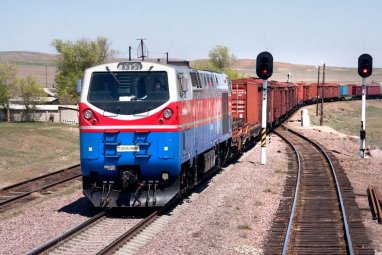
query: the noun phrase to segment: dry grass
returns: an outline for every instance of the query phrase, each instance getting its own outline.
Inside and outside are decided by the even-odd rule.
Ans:
[[[56,170],[61,167],[77,163],[79,162],[79,132],[77,127],[59,124],[45,123],[0,123],[0,145],[0,187],[9,185],[16,182],[52,171]]]
[[[361,100],[356,100],[354,101],[326,103],[324,105],[324,116],[323,120],[325,125],[329,126],[342,133],[359,137],[359,135],[361,124]],[[366,145],[368,145],[382,149],[382,131],[381,127],[382,123],[381,115],[382,109],[382,100],[366,100]],[[316,125],[319,125],[319,117],[315,116],[316,104],[308,107],[310,114],[311,122]]]

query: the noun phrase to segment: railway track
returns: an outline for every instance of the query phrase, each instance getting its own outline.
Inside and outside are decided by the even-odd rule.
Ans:
[[[28,255],[47,254],[111,254],[135,254],[144,245],[160,231],[164,228],[170,219],[170,216],[166,214],[172,210],[181,198],[176,198],[165,206],[156,210],[151,213],[144,219],[140,219],[133,215],[127,216],[120,211],[116,210],[106,210],[99,213],[93,217],[61,235],[34,249],[28,253]],[[143,212],[136,212],[139,215]],[[140,210],[144,208],[137,208]]]
[[[12,185],[0,189],[0,212],[6,210],[6,208],[20,201],[24,202],[27,200],[31,200],[34,198],[30,195],[36,192],[40,192],[47,189],[72,180],[81,177],[81,172],[80,165],[78,164],[73,166],[50,173],[34,178]]]
[[[321,146],[291,130],[279,128],[274,132],[283,138],[290,145],[294,152],[290,152],[289,176],[284,193],[284,198],[280,204],[266,242],[265,254],[375,254],[362,222],[360,211],[355,201],[355,197],[350,183],[339,163],[333,154],[325,152]]]
[[[48,254],[108,254],[139,254],[139,249],[152,239],[158,232],[165,228],[170,219],[171,215],[175,213],[177,209],[176,207],[183,199],[187,197],[196,189],[203,186],[217,171],[212,171],[202,178],[201,182],[192,189],[176,196],[164,206],[152,212],[145,219],[138,219],[151,208],[126,208],[126,210],[111,209],[103,211],[86,221],[61,235],[30,251],[27,255]],[[131,209],[138,209],[136,211]]]

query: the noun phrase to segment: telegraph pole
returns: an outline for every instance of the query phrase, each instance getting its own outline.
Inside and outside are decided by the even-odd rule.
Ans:
[[[367,54],[362,54],[358,59],[358,73],[362,78],[362,97],[361,116],[361,120],[360,141],[360,156],[365,159],[365,155],[366,126],[365,124],[366,120],[366,78],[370,76],[372,73],[372,59],[371,55]]]
[[[256,63],[256,70],[257,76],[263,80],[263,84],[262,89],[263,93],[262,102],[262,113],[261,146],[261,163],[262,165],[266,164],[266,139],[267,117],[267,79],[271,77],[273,72],[273,56],[268,52],[262,52],[257,56]]]
[[[323,79],[322,83],[321,98],[321,107],[320,122],[320,126],[324,125],[323,124],[323,111],[324,93],[325,77],[325,62],[323,65]]]
[[[317,92],[316,101],[317,99],[316,104],[316,116],[318,116],[318,112],[319,96],[319,90],[320,74],[320,67],[322,66],[318,66],[318,75],[317,88]]]
[[[48,77],[48,73],[47,68],[48,70],[47,64],[45,64],[46,78],[46,88],[48,87],[47,83],[48,85],[47,79],[48,81],[47,75]]]

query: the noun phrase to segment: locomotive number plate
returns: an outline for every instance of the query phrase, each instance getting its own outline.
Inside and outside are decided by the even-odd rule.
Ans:
[[[139,146],[135,145],[120,145],[118,146],[117,147],[117,152],[135,152],[139,151]]]

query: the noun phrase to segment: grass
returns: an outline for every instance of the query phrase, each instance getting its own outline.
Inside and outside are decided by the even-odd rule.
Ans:
[[[262,191],[266,193],[270,193],[273,191],[269,188],[267,188]]]
[[[243,230],[252,230],[252,227],[248,224],[242,224],[238,226],[238,229]]]
[[[361,100],[357,100],[353,101],[328,103],[324,103],[324,113],[323,124],[332,128],[342,133],[359,137],[361,126]],[[382,110],[382,100],[366,100],[366,145],[370,145],[370,147],[377,147],[382,149],[382,120],[381,116]],[[319,117],[315,115],[316,105],[308,107],[312,124],[319,125]]]
[[[51,171],[64,166],[74,164],[79,162],[79,132],[77,127],[60,124],[44,123],[35,122],[33,123],[0,123],[0,145],[0,187],[4,186]]]

